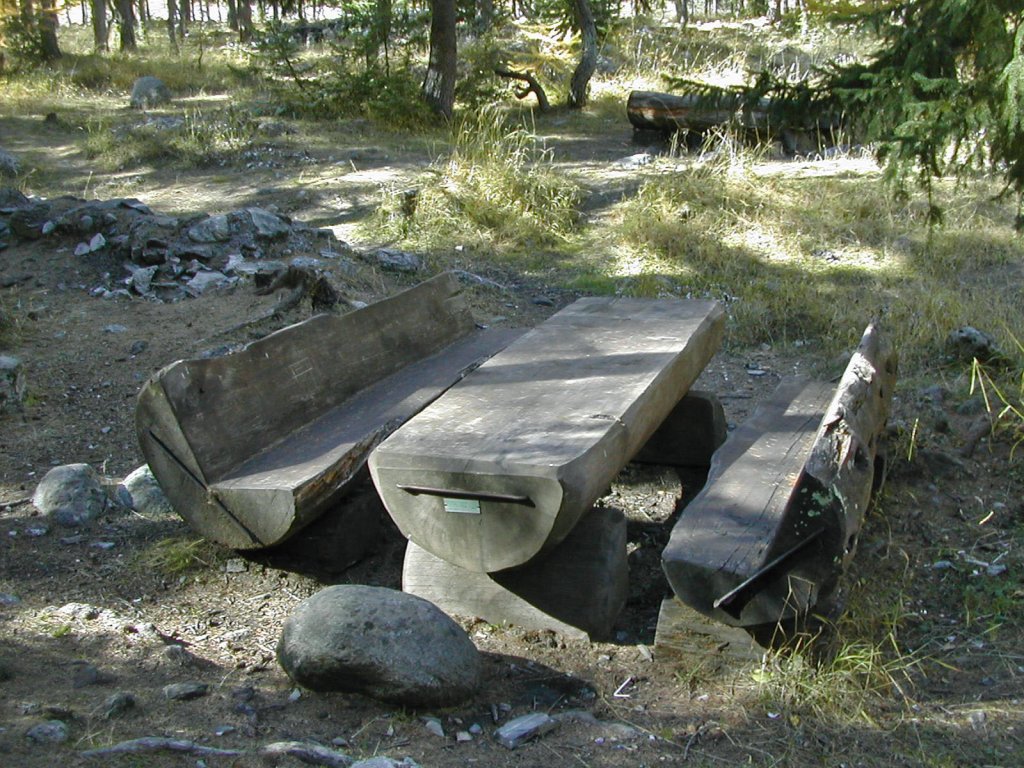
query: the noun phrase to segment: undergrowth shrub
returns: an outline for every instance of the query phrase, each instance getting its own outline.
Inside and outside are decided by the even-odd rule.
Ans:
[[[325,119],[344,117],[366,117],[391,130],[421,129],[432,124],[436,119],[421,96],[420,85],[411,59],[412,51],[406,48],[405,60],[393,64],[386,58],[368,57],[364,45],[353,45],[345,38],[331,42],[327,53],[311,51],[303,47],[289,28],[280,24],[272,24],[256,40],[250,54],[250,65],[270,90],[280,112],[308,118]]]
[[[577,226],[581,189],[553,167],[550,154],[525,125],[508,124],[499,109],[490,107],[464,117],[455,128],[454,145],[449,156],[436,162],[421,179],[421,184],[413,199],[403,190],[392,190],[378,211],[374,224],[384,236],[422,245],[450,245],[467,241],[487,246],[528,247],[564,243]]]
[[[85,149],[88,156],[99,160],[114,169],[125,169],[148,163],[163,163],[185,168],[229,165],[238,161],[243,152],[252,146],[259,129],[257,121],[246,111],[230,107],[223,110],[204,111],[196,110],[187,111],[180,117],[164,117],[150,118],[136,125],[115,127],[107,120],[96,120],[88,122]]]

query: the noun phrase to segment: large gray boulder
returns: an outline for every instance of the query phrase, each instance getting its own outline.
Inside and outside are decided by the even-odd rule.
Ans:
[[[277,651],[280,665],[296,683],[316,691],[336,691],[360,693],[391,703],[410,706],[450,706],[464,700],[478,688],[482,674],[480,654],[464,631],[448,616],[427,600],[393,590],[361,585],[339,585],[325,589],[303,602],[285,623]]]
[[[56,467],[50,470],[36,488],[32,501],[37,508],[59,525],[73,527],[86,525],[105,511],[109,503],[109,498],[101,483],[101,478],[89,464],[71,464]]]
[[[159,78],[152,76],[144,76],[137,79],[133,85],[130,98],[130,106],[137,109],[145,109],[164,104],[171,100],[171,93],[167,86]]]

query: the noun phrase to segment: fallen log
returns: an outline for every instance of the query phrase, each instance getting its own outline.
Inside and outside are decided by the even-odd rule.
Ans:
[[[654,130],[670,133],[704,134],[715,128],[730,126],[753,138],[763,140],[778,137],[788,152],[810,151],[832,143],[833,134],[840,128],[840,120],[833,114],[814,115],[785,109],[785,103],[769,98],[761,98],[751,102],[740,93],[729,91],[717,91],[709,94],[697,93],[672,94],[646,91],[631,91],[627,103],[627,117],[636,130]]]
[[[682,514],[663,553],[663,567],[674,592],[682,601],[706,615],[733,626],[753,627],[804,617],[834,592],[838,579],[856,549],[859,531],[874,487],[876,460],[896,379],[896,354],[875,323],[869,326],[835,393],[829,385],[800,379],[784,383],[747,423],[738,428],[714,457],[706,486]]]

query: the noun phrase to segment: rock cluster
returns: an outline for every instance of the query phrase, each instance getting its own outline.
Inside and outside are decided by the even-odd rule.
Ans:
[[[92,293],[103,298],[138,296],[153,300],[176,301],[235,284],[242,276],[260,280],[294,266],[317,271],[333,264],[345,268],[353,251],[329,230],[316,229],[268,209],[250,207],[220,215],[201,215],[185,218],[160,215],[136,199],[86,200],[68,196],[47,200],[26,197],[12,187],[0,189],[0,249],[10,239],[37,241],[52,238],[72,239],[76,258],[116,258],[122,261],[125,273],[111,285],[95,287]]]

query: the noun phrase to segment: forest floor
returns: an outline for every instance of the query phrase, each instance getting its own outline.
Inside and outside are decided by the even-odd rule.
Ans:
[[[24,413],[0,421],[0,762],[10,766],[91,765],[81,752],[138,737],[165,736],[246,753],[232,758],[159,754],[103,758],[109,765],[258,765],[258,746],[295,738],[340,744],[354,757],[409,757],[422,766],[829,765],[1019,765],[1024,763],[1024,473],[1007,440],[983,438],[971,455],[962,449],[983,410],[964,373],[939,366],[898,389],[891,421],[915,437],[894,455],[886,488],[869,516],[846,588],[848,612],[836,631],[844,656],[815,669],[803,657],[742,660],[711,652],[689,656],[650,653],[660,601],[669,593],[658,558],[681,502],[652,523],[648,511],[656,499],[691,497],[701,481],[663,469],[626,468],[612,492],[629,517],[630,599],[610,642],[587,642],[460,619],[486,658],[485,682],[478,695],[458,708],[425,712],[400,710],[360,696],[298,692],[277,664],[274,651],[282,623],[299,602],[329,583],[364,583],[399,588],[403,542],[392,529],[373,555],[340,576],[298,574],[200,541],[177,516],[111,515],[83,532],[48,525],[28,501],[36,484],[53,465],[87,461],[110,478],[120,478],[142,463],[133,428],[134,399],[144,379],[168,363],[308,317],[306,305],[271,323],[228,331],[273,306],[276,296],[255,296],[250,285],[175,303],[98,299],[89,293],[121,268],[99,254],[75,258],[73,241],[12,242],[0,255],[3,305],[18,317],[16,333],[3,351],[24,360],[30,395]],[[382,187],[411,183],[441,153],[431,143],[378,132],[363,120],[303,129],[261,142],[260,154],[272,167],[172,171],[156,166],[98,174],[72,114],[47,124],[41,114],[0,115],[0,144],[34,170],[22,187],[39,196],[135,197],[164,214],[222,213],[248,206],[270,207],[362,247],[356,224],[375,209]],[[620,161],[640,151],[624,118],[589,121],[557,113],[537,122],[559,169],[589,188],[591,218],[637,185],[633,167]],[[766,342],[747,348],[731,346],[716,357],[698,385],[721,396],[730,424],[739,423],[783,376],[822,368],[812,348]],[[458,266],[501,283],[507,291],[470,287],[480,323],[532,326],[577,296],[544,270],[478,264],[449,254]],[[490,739],[495,721],[536,710],[586,709],[603,722],[628,723],[633,735],[572,722],[513,752]],[[355,274],[329,276],[348,300],[373,301],[427,276],[394,276],[363,262]],[[863,159],[778,163],[781,172],[863,173]],[[25,737],[30,726],[56,718],[70,725],[70,739],[60,744],[36,744]],[[167,702],[161,686],[192,679],[210,684],[210,695],[190,702]],[[109,697],[123,691],[135,696],[135,709],[106,718]],[[423,716],[440,718],[446,737],[427,731]],[[468,742],[454,737],[475,723],[483,730]],[[168,645],[184,645],[187,655],[165,652]]]

